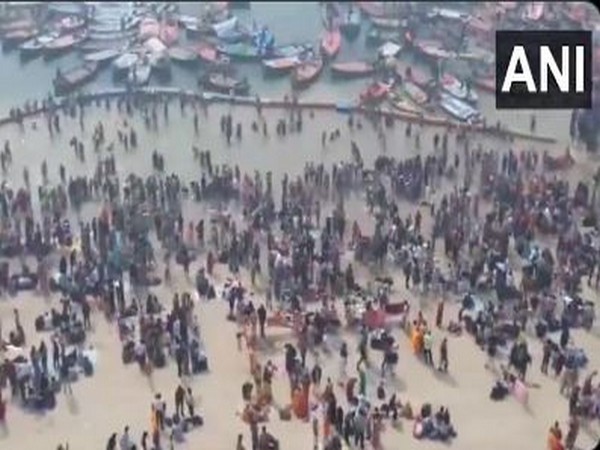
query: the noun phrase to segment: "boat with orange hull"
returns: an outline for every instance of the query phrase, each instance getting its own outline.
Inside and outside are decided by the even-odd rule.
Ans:
[[[292,83],[295,88],[301,88],[306,87],[316,80],[322,72],[324,64],[322,59],[314,59],[316,60],[305,61],[298,65],[293,69],[292,76]]]
[[[340,29],[336,28],[331,30],[326,30],[321,40],[320,46],[323,56],[330,59],[334,58],[338,53],[341,47],[341,34]]]

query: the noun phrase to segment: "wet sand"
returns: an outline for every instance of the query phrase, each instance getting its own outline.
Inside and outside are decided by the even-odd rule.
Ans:
[[[431,402],[433,407],[448,406],[458,435],[451,447],[464,450],[510,448],[527,450],[545,448],[548,427],[557,419],[566,434],[567,402],[558,393],[558,382],[540,374],[541,346],[535,338],[529,339],[533,362],[528,373],[528,380],[541,386],[530,390],[529,407],[525,408],[511,397],[501,402],[491,402],[489,393],[495,378],[484,366],[485,355],[478,349],[470,336],[449,337],[450,375],[442,376],[426,367],[412,354],[408,339],[398,330],[393,330],[400,347],[396,381],[387,383],[388,394],[395,390],[402,401],[409,400],[416,410],[423,402]],[[213,164],[236,163],[247,172],[272,170],[276,181],[284,171],[300,174],[306,161],[330,163],[350,158],[350,139],[357,141],[367,165],[383,151],[371,126],[363,120],[363,130],[349,133],[344,115],[317,112],[312,120],[304,113],[304,132],[280,138],[274,136],[274,124],[285,112],[271,111],[266,113],[271,135],[269,139],[251,131],[250,125],[257,115],[254,109],[238,107],[233,110],[234,123],[243,122],[243,139],[228,146],[219,132],[219,117],[229,106],[210,106],[207,119],[200,114],[200,134],[194,137],[191,109],[182,119],[176,102],[170,106],[170,126],[165,128],[159,107],[159,131],[146,133],[140,115],[128,120],[138,132],[138,149],[127,153],[116,143],[117,168],[121,177],[131,170],[143,176],[151,171],[151,153],[155,148],[164,154],[167,172],[175,172],[188,181],[201,173],[192,158],[191,145],[212,151]],[[72,450],[103,448],[109,435],[128,425],[137,443],[143,430],[149,429],[151,400],[154,392],[162,392],[172,412],[174,389],[178,385],[173,361],[165,369],[155,370],[150,380],[144,377],[135,365],[124,366],[121,361],[121,349],[115,324],[108,323],[100,313],[92,318],[94,330],[87,341],[98,350],[98,364],[94,376],[74,383],[72,399],[59,393],[55,410],[40,416],[24,413],[18,405],[8,404],[6,435],[0,434],[1,448],[54,449],[58,443],[68,441]],[[246,445],[250,444],[248,427],[234,414],[241,405],[241,384],[249,379],[247,353],[237,351],[235,324],[225,321],[226,303],[219,299],[196,305],[209,360],[210,372],[193,378],[189,382],[199,399],[198,409],[205,421],[204,427],[186,434],[187,443],[176,447],[183,449],[201,448],[224,449],[234,448],[237,433],[244,432]],[[58,166],[63,161],[69,174],[92,174],[96,157],[90,143],[94,123],[104,121],[108,142],[116,138],[115,124],[121,122],[114,106],[109,114],[102,109],[88,108],[85,131],[80,132],[78,120],[61,117],[62,133],[49,140],[45,122],[38,120],[37,130],[31,130],[31,122],[26,122],[24,136],[16,126],[2,129],[2,137],[11,140],[14,163],[6,179],[14,186],[22,185],[23,166],[29,167],[32,187],[41,181],[41,153],[45,153],[51,182],[59,182]],[[0,299],[0,314],[4,336],[12,327],[12,309],[18,307],[30,344],[38,344],[42,337],[48,341],[50,335],[33,332],[33,318],[59,302],[57,295],[47,300],[35,294],[21,294],[17,297]],[[312,433],[308,423],[280,421],[274,410],[267,427],[280,441],[284,450],[305,450],[312,447]],[[383,436],[384,448],[441,448],[439,443],[415,440],[412,436],[412,422],[404,421],[402,432],[387,426]],[[415,154],[413,139],[405,141],[403,124],[396,123],[394,129],[387,131],[387,154],[401,157]],[[429,320],[433,321],[436,299],[423,299],[403,289],[402,277],[397,276],[393,299],[410,299],[413,313],[422,304]],[[597,333],[572,333],[575,343],[587,349],[590,369],[600,367]],[[170,306],[172,292],[194,289],[177,269],[171,287],[161,286],[154,291],[164,305]],[[370,218],[362,202],[354,201],[345,209],[352,219],[358,218],[367,233]],[[322,355],[324,379],[338,375],[338,350],[334,344],[331,356]],[[288,384],[284,374],[274,380],[274,397],[279,405],[289,404]],[[78,162],[68,144],[73,134],[85,141],[87,165]],[[583,153],[575,153],[577,165],[572,172],[586,178],[594,167]],[[341,129],[342,138],[321,148],[321,130]],[[277,334],[274,345],[276,349],[292,338],[285,330],[267,329],[267,335]],[[349,344],[351,374],[357,342],[353,334],[344,332],[340,334]],[[283,369],[283,352],[270,350],[261,360],[271,359]],[[582,431],[577,444],[582,448],[591,447],[593,434]],[[373,399],[379,378],[378,373],[370,372],[368,393]],[[423,152],[432,151],[431,136],[424,129],[421,139]],[[488,140],[483,147],[506,151],[508,144]],[[438,347],[444,333],[434,330],[434,359],[438,358]],[[193,219],[197,219],[205,208],[188,204]],[[446,307],[445,321],[456,318],[457,307]],[[216,284],[226,279],[226,267],[218,266]],[[402,201],[403,216],[414,210],[415,206]],[[551,149],[558,154],[566,148],[564,140]],[[375,367],[380,364],[380,355],[372,352]],[[191,266],[192,274],[205,258],[201,258]],[[83,211],[95,211],[100,205],[88,205]],[[451,137],[450,156],[455,151]],[[541,131],[544,124],[540,118],[538,125]]]

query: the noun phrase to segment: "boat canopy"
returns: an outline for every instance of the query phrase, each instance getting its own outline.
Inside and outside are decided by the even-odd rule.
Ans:
[[[152,53],[160,53],[165,52],[167,48],[165,44],[158,38],[154,37],[153,37],[144,42],[144,47],[145,49]]]
[[[400,51],[402,47],[396,43],[389,41],[388,41],[381,46],[378,51],[385,58],[393,57],[397,55]]]

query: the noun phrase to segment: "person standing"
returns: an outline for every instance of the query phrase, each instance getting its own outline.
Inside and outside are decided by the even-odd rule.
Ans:
[[[440,345],[440,354],[439,371],[446,372],[448,371],[448,356],[447,339],[448,338],[444,337]]]
[[[423,351],[425,362],[428,365],[433,365],[432,351],[433,339],[432,335],[430,330],[427,330],[424,335],[423,338]]]
[[[175,413],[180,417],[184,417],[185,415],[184,407],[185,393],[186,395],[185,389],[181,386],[183,385],[179,384],[175,391],[174,397],[175,403]]]
[[[188,387],[185,396],[185,402],[187,406],[189,415],[190,417],[194,417],[195,413],[195,399],[193,395],[192,391],[190,387]]]
[[[348,353],[347,343],[346,342],[342,342],[340,350],[340,376],[339,380],[340,382],[344,381],[347,375]]]
[[[265,328],[267,312],[264,305],[262,303],[257,310],[258,319],[259,323],[260,334],[261,338],[265,338]]]

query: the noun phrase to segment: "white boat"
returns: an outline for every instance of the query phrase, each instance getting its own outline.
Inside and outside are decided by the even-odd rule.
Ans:
[[[474,123],[481,120],[481,113],[476,109],[467,103],[458,99],[451,95],[446,93],[440,93],[440,107],[448,114],[454,118],[464,122]]]
[[[142,86],[146,85],[149,81],[152,69],[151,65],[147,62],[138,62],[131,67],[128,74],[128,84],[135,86]]]
[[[134,53],[125,53],[120,56],[113,62],[113,66],[116,71],[127,71],[136,64],[139,60],[139,56]]]
[[[234,16],[226,20],[212,25],[212,28],[215,34],[220,38],[228,35],[237,28],[238,21],[237,17]]]
[[[478,99],[477,93],[472,89],[470,89],[466,83],[459,80],[455,77],[449,74],[444,74],[441,80],[441,85],[443,90],[457,99],[471,103],[477,103]]]
[[[23,56],[33,56],[39,53],[44,49],[46,45],[55,40],[60,36],[60,32],[56,31],[36,37],[21,44],[19,47]]]

